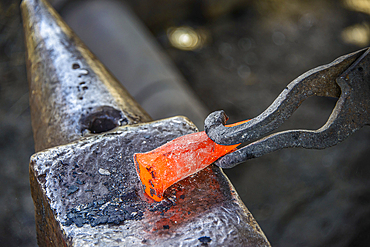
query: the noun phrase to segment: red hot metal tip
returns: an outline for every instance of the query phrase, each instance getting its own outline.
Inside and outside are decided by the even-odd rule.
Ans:
[[[156,201],[161,201],[163,198],[163,194],[166,189],[177,182],[203,169],[215,161],[222,156],[234,151],[239,144],[225,146],[217,144],[210,139],[208,137],[204,131],[182,136],[175,139],[151,151],[144,153],[134,153],[134,161],[137,173],[142,183],[144,191],[148,196]],[[250,120],[248,120],[229,125],[229,127],[244,123]]]

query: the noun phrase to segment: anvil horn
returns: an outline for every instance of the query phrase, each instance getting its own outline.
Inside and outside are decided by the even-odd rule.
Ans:
[[[38,151],[80,139],[84,133],[89,132],[98,133],[112,129],[116,126],[150,121],[150,117],[122,86],[94,56],[59,16],[44,0],[24,0],[21,5],[26,46],[26,57],[29,86],[32,121],[36,151]]]

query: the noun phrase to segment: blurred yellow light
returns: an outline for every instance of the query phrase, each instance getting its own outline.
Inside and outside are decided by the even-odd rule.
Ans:
[[[370,0],[344,0],[344,4],[348,9],[365,13],[370,14]]]
[[[368,45],[370,41],[370,28],[369,24],[365,23],[361,24],[357,24],[346,28],[342,31],[341,35],[342,39],[345,43],[352,44],[362,47]]]
[[[205,41],[205,37],[201,31],[197,31],[190,27],[179,27],[175,28],[169,28],[167,32],[168,37],[171,44],[173,46],[179,49],[184,50],[194,50],[198,49],[202,47]]]

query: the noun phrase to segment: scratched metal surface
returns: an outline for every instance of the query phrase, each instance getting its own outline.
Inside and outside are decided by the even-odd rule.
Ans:
[[[65,144],[80,138],[87,129],[94,125],[94,120],[101,118],[111,122],[112,127],[134,123],[150,121],[150,117],[136,102],[122,86],[93,55],[46,1],[40,0],[24,0],[21,5],[23,24],[25,34],[27,71],[28,75],[32,121],[35,143],[35,150],[38,151],[58,145]]]
[[[269,246],[268,241],[251,214],[242,202],[229,181],[218,167],[212,166],[170,187],[166,193],[166,199],[158,203],[152,201],[142,193],[141,186],[135,170],[132,157],[134,153],[148,151],[179,136],[197,131],[196,127],[184,117],[177,117],[154,122],[127,127],[119,127],[107,133],[88,137],[76,142],[42,151],[32,156],[30,165],[31,175],[48,203],[55,219],[48,218],[48,224],[37,227],[59,229],[65,235],[54,238],[69,246],[195,246],[208,244],[208,246]],[[34,195],[34,198],[42,195]]]

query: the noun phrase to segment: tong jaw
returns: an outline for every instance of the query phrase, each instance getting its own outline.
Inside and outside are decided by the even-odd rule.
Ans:
[[[276,99],[263,113],[244,124],[233,127],[224,127],[227,117],[223,111],[212,112],[205,120],[205,130],[209,138],[219,144],[230,145],[236,143],[256,141],[240,149],[217,160],[216,165],[225,168],[230,168],[249,159],[259,157],[263,155],[283,148],[298,147],[317,149],[323,149],[337,144],[365,125],[370,125],[370,119],[370,48],[362,50],[340,57],[331,63],[308,71],[290,83]],[[339,98],[327,122],[319,130],[292,130],[279,132],[258,140],[266,134],[278,128],[285,120],[289,118],[305,99],[313,95]]]

